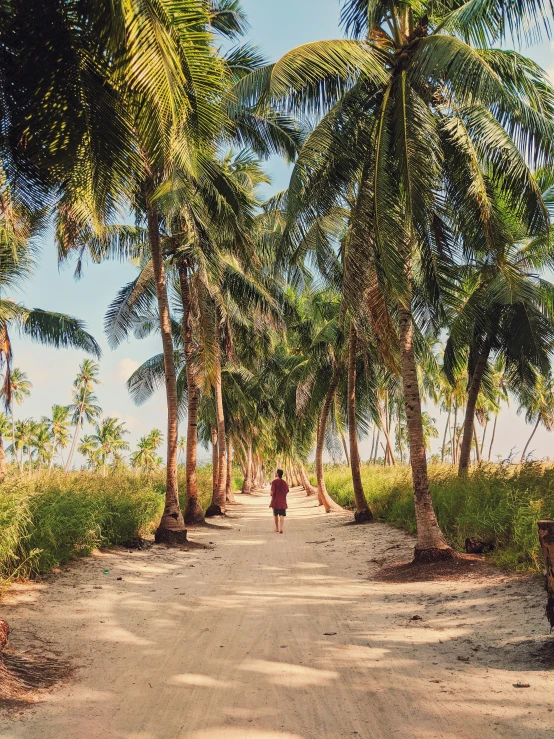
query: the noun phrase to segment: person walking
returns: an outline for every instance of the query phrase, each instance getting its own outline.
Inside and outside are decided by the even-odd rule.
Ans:
[[[283,534],[284,518],[286,516],[287,502],[287,495],[289,491],[289,486],[283,478],[283,470],[277,469],[277,476],[272,483],[271,488],[271,501],[269,507],[273,509],[275,524],[275,533]]]

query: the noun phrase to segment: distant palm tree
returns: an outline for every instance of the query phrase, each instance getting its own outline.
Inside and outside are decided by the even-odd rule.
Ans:
[[[146,472],[151,472],[159,467],[162,461],[161,457],[157,454],[157,449],[161,443],[161,433],[157,430],[155,430],[148,435],[141,438],[137,445],[137,450],[131,456],[131,465],[135,468],[139,468]]]
[[[70,406],[62,406],[56,404],[52,406],[52,415],[50,419],[43,419],[49,426],[52,437],[52,454],[50,458],[50,471],[54,464],[55,455],[57,452],[61,454],[61,450],[65,449],[69,442],[69,418],[71,411]]]
[[[180,460],[182,455],[186,452],[187,444],[187,440],[186,436],[181,436],[178,441],[179,459]]]
[[[94,422],[94,426],[95,432],[87,437],[88,446],[94,452],[97,457],[99,466],[101,467],[104,475],[107,473],[107,464],[110,457],[115,459],[115,455],[120,452],[129,449],[129,445],[122,437],[130,432],[125,429],[125,425],[116,418],[105,418],[100,423]]]
[[[554,427],[554,379],[537,372],[534,387],[530,388],[524,387],[520,393],[521,404],[518,413],[525,411],[525,419],[527,423],[531,423],[535,422],[532,432],[523,450],[520,462],[522,465],[526,460],[527,450],[540,424],[544,425],[547,431],[551,431]]]
[[[82,362],[77,376],[74,382],[74,386],[73,403],[68,407],[73,416],[73,422],[76,426],[70,453],[65,468],[66,472],[71,469],[73,458],[80,434],[83,418],[90,423],[102,413],[101,409],[97,404],[97,397],[92,391],[94,386],[101,383],[97,378],[99,373],[99,365],[92,360],[87,359]]]
[[[5,405],[10,408],[11,412],[12,438],[12,452],[17,460],[15,452],[16,446],[15,442],[16,440],[14,402],[18,405],[22,404],[26,398],[30,396],[31,392],[32,384],[28,379],[27,374],[18,368],[12,368],[9,374],[9,379],[6,379],[2,393],[4,396]],[[10,402],[6,401],[9,396]],[[21,464],[18,462],[21,469]]]
[[[31,441],[32,448],[36,453],[36,458],[38,469],[41,469],[43,464],[46,464],[52,460],[54,455],[53,438],[48,424],[43,422],[35,424]],[[30,465],[32,461],[30,458]]]

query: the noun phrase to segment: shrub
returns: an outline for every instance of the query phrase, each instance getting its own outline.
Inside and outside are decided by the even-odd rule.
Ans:
[[[0,489],[0,580],[31,577],[43,574],[75,557],[87,555],[96,548],[124,542],[137,536],[152,533],[163,511],[165,486],[164,481],[165,471],[161,470],[153,476],[138,475],[128,470],[103,477],[100,473],[74,472],[66,475],[62,472],[42,473],[30,477],[26,474],[10,473]],[[205,509],[209,503],[212,491],[211,467],[198,469],[199,500]],[[181,500],[184,507],[186,489],[184,469],[179,469]]]

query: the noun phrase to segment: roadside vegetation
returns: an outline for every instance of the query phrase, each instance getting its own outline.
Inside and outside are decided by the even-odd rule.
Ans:
[[[467,537],[492,545],[491,559],[497,564],[511,570],[525,570],[540,573],[544,568],[537,535],[537,520],[554,518],[554,465],[538,463],[506,466],[498,465],[485,465],[473,469],[467,477],[460,479],[452,465],[433,463],[429,468],[431,490],[439,524],[451,543],[460,551],[464,551]],[[369,504],[377,519],[416,534],[409,466],[384,467],[362,464],[361,473]],[[350,471],[347,466],[329,465],[325,471],[328,491],[345,508],[354,508],[355,502]]]

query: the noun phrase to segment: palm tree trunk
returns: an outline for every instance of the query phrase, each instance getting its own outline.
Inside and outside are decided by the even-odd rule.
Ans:
[[[480,449],[481,459],[483,458],[484,446],[488,424],[489,423],[487,419],[485,421],[481,443]]]
[[[458,474],[460,477],[466,475],[468,471],[470,463],[472,436],[474,436],[474,428],[475,412],[477,400],[481,387],[482,381],[486,368],[490,351],[490,342],[487,341],[478,355],[476,361],[474,370],[468,390],[467,401],[464,423],[463,436],[460,454]],[[480,456],[478,453],[478,460]]]
[[[232,477],[233,461],[234,451],[232,439],[228,436],[227,443],[227,464],[226,487],[226,502],[230,504],[235,504],[236,502],[233,491],[233,481]]]
[[[341,506],[331,499],[327,491],[325,483],[323,465],[323,450],[327,423],[331,407],[340,379],[343,368],[343,364],[339,364],[336,368],[327,393],[319,418],[317,438],[315,463],[318,486],[318,498],[320,505],[324,506],[327,513],[333,510],[342,510]]]
[[[356,510],[354,516],[356,522],[361,523],[373,520],[373,516],[365,497],[360,468],[360,460],[356,422],[356,369],[357,347],[357,337],[354,325],[352,323],[350,331],[348,375],[348,426],[350,449],[350,462]]]
[[[306,491],[307,496],[317,495],[317,488],[310,484],[308,475],[303,465],[299,463],[298,469],[300,480],[302,485]]]
[[[185,524],[198,524],[204,520],[204,512],[199,502],[198,495],[197,467],[198,423],[198,412],[200,397],[200,390],[198,385],[194,363],[194,352],[192,326],[192,311],[188,270],[185,264],[181,263],[178,270],[180,283],[183,314],[181,329],[184,355],[187,386],[187,432],[186,455],[186,486],[187,500],[184,517]]]
[[[423,433],[421,404],[413,342],[413,320],[410,306],[399,305],[400,342],[403,386],[412,473],[417,531],[417,542],[414,554],[414,561],[425,562],[450,559],[455,556],[454,551],[449,547],[436,519],[429,488],[425,445]]]
[[[350,466],[351,464],[351,459],[349,453],[345,435],[343,430],[341,426],[339,429],[342,444],[346,459],[347,465]]]
[[[213,427],[211,429],[212,459],[212,499],[214,494],[214,493],[217,488],[219,477],[218,462],[219,464],[218,443],[217,428]]]
[[[215,332],[215,393],[218,448],[217,476],[213,491],[212,502],[206,512],[206,517],[211,517],[225,514],[226,494],[226,476],[227,472],[226,455],[226,443],[225,439],[226,433],[222,389],[221,354],[220,342],[221,342],[219,319],[217,308],[216,309]]]
[[[446,444],[447,435],[450,425],[451,409],[451,405],[448,411],[447,420],[445,426],[445,430],[444,432],[441,452],[441,463],[444,463]]]
[[[249,436],[247,443],[247,453],[245,463],[246,472],[245,475],[241,492],[244,494],[250,494],[252,490],[252,465],[253,467],[252,458],[252,440]]]
[[[475,420],[473,425],[474,427],[474,437],[476,453],[476,459],[478,465],[481,461],[481,453],[480,446],[477,433],[477,428]]]
[[[372,434],[372,438],[371,449],[369,457],[369,463],[373,463],[373,456],[375,441],[376,430],[376,426],[374,425],[373,424]]]
[[[496,430],[498,417],[498,412],[495,416],[491,441],[488,454],[488,461],[490,462],[491,458],[492,450],[495,439]]]
[[[79,412],[77,424],[76,423],[75,431],[67,462],[64,471],[66,472],[70,471],[77,445],[79,437],[82,424],[82,420],[83,410],[82,405]]]
[[[373,464],[376,464],[379,450],[380,431],[381,431],[380,427],[377,427],[377,434],[376,438],[375,449],[373,459]]]
[[[455,404],[454,421],[453,429],[451,437],[451,450],[452,464],[455,465],[457,464],[457,427],[458,407],[458,403],[456,400]]]
[[[524,449],[522,455],[520,462],[522,465],[525,461],[528,448],[537,430],[540,423],[540,414],[537,419],[537,421]]]
[[[151,201],[151,191],[147,186],[145,190],[149,240],[155,281],[164,359],[165,383],[167,406],[167,448],[165,505],[163,514],[155,536],[156,542],[177,543],[186,541],[186,529],[179,501],[177,469],[178,449],[178,402],[173,339],[167,291],[165,271],[159,233],[159,215],[156,204]]]

